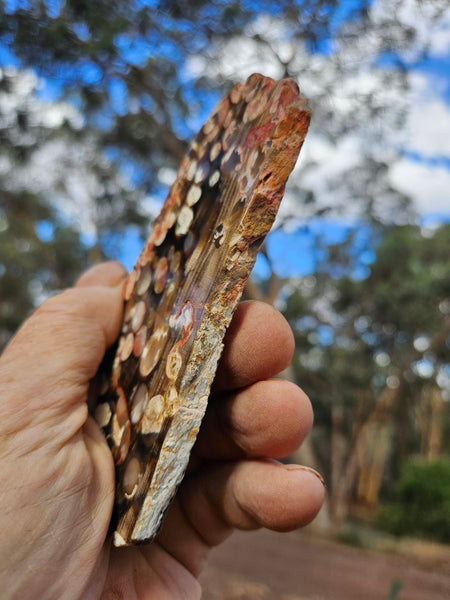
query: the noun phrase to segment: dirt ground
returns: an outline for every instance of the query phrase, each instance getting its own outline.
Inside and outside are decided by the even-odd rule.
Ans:
[[[209,565],[201,578],[204,591],[203,600],[450,600],[450,549],[443,551],[431,567],[424,567],[415,560],[399,555],[378,553],[351,547],[296,532],[289,534],[280,534],[266,531],[248,533],[236,533],[221,547],[214,551]]]

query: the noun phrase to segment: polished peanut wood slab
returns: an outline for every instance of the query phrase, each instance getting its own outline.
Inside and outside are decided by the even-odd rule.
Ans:
[[[112,525],[115,545],[149,542],[154,538],[187,467],[189,456],[205,411],[225,332],[255,261],[258,248],[274,221],[288,176],[294,166],[309,124],[310,112],[294,81],[289,79],[278,82],[253,74],[245,83],[236,85],[218,105],[193,141],[181,165],[173,186],[126,286],[124,323],[109,378],[104,377],[95,415],[109,442],[116,465],[116,494]]]

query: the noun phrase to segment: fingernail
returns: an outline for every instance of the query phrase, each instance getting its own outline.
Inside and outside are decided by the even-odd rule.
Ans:
[[[286,470],[299,470],[309,472],[314,475],[321,481],[322,485],[326,486],[324,479],[320,473],[314,469],[310,467],[305,466],[296,464],[288,464],[290,465],[285,465]]]

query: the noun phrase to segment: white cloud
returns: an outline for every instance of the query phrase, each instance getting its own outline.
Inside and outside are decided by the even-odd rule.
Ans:
[[[450,12],[448,0],[435,0],[428,2],[421,0],[375,0],[371,7],[371,16],[375,23],[391,22],[395,19],[397,23],[403,24],[404,29],[413,31],[414,35],[409,45],[402,48],[403,58],[412,61],[420,59],[423,47],[427,47],[431,56],[437,57],[448,56],[450,49]]]
[[[450,111],[448,105],[437,99],[425,105],[419,106],[413,106],[409,118],[409,132],[408,149],[429,156],[450,156]]]
[[[446,57],[450,52],[450,11],[448,11],[445,21],[442,21],[440,29],[436,31],[433,37],[431,45],[432,53],[437,57]]]
[[[281,64],[275,60],[273,52],[266,46],[262,46],[254,40],[243,35],[238,37],[234,37],[223,45],[219,56],[214,56],[214,61],[209,61],[207,56],[193,56],[188,59],[186,65],[186,73],[190,76],[206,75],[213,78],[218,75],[231,81],[236,80],[244,80],[254,72],[262,72],[267,76],[277,79],[283,76],[283,72]]]
[[[0,68],[0,80],[7,79],[9,85],[0,90],[0,128],[7,143],[0,147],[0,175],[2,188],[18,193],[25,191],[34,194],[41,194],[51,202],[63,217],[91,239],[95,239],[98,220],[98,208],[95,201],[105,193],[114,196],[131,189],[130,183],[123,175],[109,171],[110,163],[99,147],[95,135],[87,133],[76,140],[67,130],[57,131],[66,120],[75,128],[83,127],[83,117],[76,108],[66,102],[44,102],[35,94],[40,81],[32,71]],[[9,149],[15,146],[26,148],[28,152],[26,160],[14,162]],[[25,116],[28,127],[21,127],[18,120],[21,115]],[[105,184],[105,173],[109,176]]]
[[[411,92],[404,139],[403,149],[414,153],[425,160],[422,162],[404,157],[393,163],[389,173],[391,183],[396,189],[412,198],[417,212],[422,216],[433,213],[439,213],[450,214],[450,170],[441,163],[430,164],[430,159],[450,158],[450,107],[443,99],[440,88],[433,85],[434,78],[427,77],[422,73],[413,72],[410,77]]]
[[[361,151],[361,141],[355,136],[349,135],[338,140],[336,144],[332,144],[320,136],[311,135],[304,147],[304,157],[306,161],[311,159],[321,164],[321,173],[314,174],[314,179],[317,179],[317,183],[325,179],[325,175],[329,178],[341,175],[359,164]],[[309,175],[303,178],[309,187]]]
[[[430,167],[425,164],[403,159],[393,165],[390,171],[390,178],[392,185],[400,191],[410,196],[413,200],[416,209],[419,214],[424,215],[432,213],[443,213],[450,214],[450,171],[443,167]]]
[[[433,85],[434,79],[418,73],[413,73],[410,78],[412,89],[410,108],[407,121],[407,138],[405,144],[406,149],[429,157],[450,156],[450,108]]]

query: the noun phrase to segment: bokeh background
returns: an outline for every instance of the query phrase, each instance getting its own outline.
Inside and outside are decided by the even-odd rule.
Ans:
[[[294,459],[320,469],[327,482],[327,503],[308,534],[234,538],[204,575],[205,598],[431,598],[449,598],[450,485],[450,8],[445,0],[244,0],[240,1],[74,0],[0,0],[0,348],[4,346],[24,317],[46,297],[70,284],[86,267],[105,258],[119,258],[131,269],[189,141],[225,90],[252,73],[296,78],[313,111],[312,126],[286,192],[277,223],[258,259],[246,296],[275,304],[288,318],[298,343],[292,366],[284,375],[299,383],[311,397],[316,417],[313,433]],[[337,544],[335,540],[358,547],[358,551]]]

